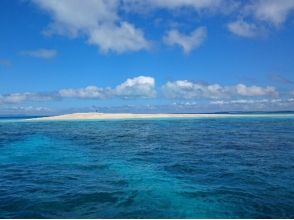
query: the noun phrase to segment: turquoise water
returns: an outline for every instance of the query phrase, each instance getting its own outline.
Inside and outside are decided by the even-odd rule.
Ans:
[[[265,118],[250,118],[137,120],[88,121],[22,122],[18,120],[0,122],[0,218],[294,218],[294,117],[277,118],[273,117]]]

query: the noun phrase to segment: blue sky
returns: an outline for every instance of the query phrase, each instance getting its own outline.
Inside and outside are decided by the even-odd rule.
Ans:
[[[18,1],[2,0],[0,4],[0,114],[54,114],[66,112],[99,110],[117,112],[205,112],[239,110],[294,110],[294,68],[293,64],[294,50],[294,0],[264,0],[260,1],[218,0],[157,0],[149,1],[127,0],[51,0],[22,0]]]

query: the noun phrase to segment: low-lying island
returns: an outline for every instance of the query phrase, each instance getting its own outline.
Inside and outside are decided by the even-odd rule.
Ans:
[[[178,114],[168,113],[146,114],[124,113],[105,113],[89,112],[87,113],[79,113],[67,114],[55,116],[41,117],[37,118],[27,119],[25,120],[36,121],[42,121],[65,120],[96,120],[103,119],[101,120],[108,119],[149,119],[172,118],[215,118],[238,117],[290,117],[294,116],[293,114]]]

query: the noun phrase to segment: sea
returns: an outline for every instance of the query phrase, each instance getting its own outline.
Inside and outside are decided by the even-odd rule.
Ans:
[[[168,119],[51,121],[26,121],[21,118],[0,118],[0,218],[294,218],[294,116],[288,115],[284,117],[256,117]]]

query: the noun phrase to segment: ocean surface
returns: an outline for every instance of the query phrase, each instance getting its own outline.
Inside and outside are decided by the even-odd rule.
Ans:
[[[26,122],[17,119],[9,120],[0,120],[0,218],[294,218],[294,117],[242,118],[234,118],[132,120]]]

